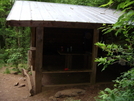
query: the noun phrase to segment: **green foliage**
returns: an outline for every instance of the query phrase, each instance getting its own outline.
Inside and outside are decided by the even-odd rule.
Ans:
[[[100,64],[104,65],[103,71],[108,65],[111,65],[115,63],[117,63],[124,66],[124,65],[128,65],[132,67],[134,66],[134,61],[133,63],[134,59],[134,55],[133,50],[134,52],[133,48],[132,48],[128,45],[126,43],[124,47],[120,46],[122,45],[112,44],[107,44],[109,45],[102,43],[99,42],[95,44],[100,47],[102,49],[107,52],[107,56],[105,57],[101,57],[96,59],[95,61],[100,63],[97,65],[102,65]]]
[[[95,100],[100,101],[134,101],[134,88],[133,90],[134,84],[134,48],[134,31],[133,33],[134,27],[134,10],[133,5],[134,7],[134,1],[132,0],[110,0],[109,3],[102,5],[103,6],[113,5],[117,5],[117,10],[121,9],[123,13],[121,15],[116,23],[112,25],[105,25],[103,30],[102,31],[106,34],[113,33],[117,36],[122,38],[124,42],[122,43],[124,44],[117,43],[119,44],[107,44],[98,42],[98,43],[95,44],[103,50],[103,51],[107,52],[107,53],[106,57],[97,58],[95,62],[99,62],[99,65],[103,64],[104,66],[103,70],[109,65],[111,65],[115,63],[118,63],[122,65],[128,65],[133,68],[124,73],[113,82],[115,82],[114,89],[107,88],[103,91],[101,91],[97,99]]]
[[[30,40],[30,28],[15,27],[11,27],[6,25],[6,18],[13,4],[12,0],[1,0],[0,3],[0,64],[2,64],[6,63],[11,64],[16,67],[16,69],[18,68],[18,64],[22,63],[26,63],[27,59],[27,52],[29,48]],[[9,70],[7,69],[6,69],[7,71]]]
[[[107,0],[34,0],[37,1],[50,2],[59,3],[70,4],[81,5],[94,6],[99,6],[105,3],[107,3]]]
[[[105,56],[104,59],[108,60],[105,63],[100,60],[102,60],[102,56],[101,59],[96,59],[96,62],[101,62],[98,64],[102,64],[106,66],[104,67],[106,67],[111,64],[118,63],[122,65],[128,65],[132,67],[134,66],[134,52],[133,48],[134,44],[134,33],[133,31],[134,27],[133,23],[134,25],[134,9],[133,11],[131,5],[133,5],[134,3],[133,1],[129,2],[127,2],[131,0],[128,0],[124,2],[122,1],[124,0],[121,0],[121,2],[117,7],[117,9],[123,9],[123,14],[121,15],[116,23],[112,25],[105,25],[105,23],[102,31],[104,32],[104,34],[110,33],[114,33],[117,36],[122,38],[122,40],[124,40],[123,44],[112,44],[114,43],[110,44],[101,43],[99,42],[95,44],[100,47],[102,50],[107,52],[108,54],[107,53],[107,58]],[[111,1],[114,1],[112,0],[109,1],[112,3]],[[110,59],[108,59],[109,58],[110,56]],[[109,6],[109,3],[108,4]]]
[[[30,41],[29,43],[30,37],[29,38],[30,30],[29,28],[21,29],[23,28],[14,28],[16,27],[12,28],[11,27],[7,28],[3,28],[5,27],[1,28],[0,31],[3,33],[1,33],[4,37],[5,45],[3,49],[5,50],[4,55],[3,53],[3,57],[0,57],[4,60],[5,60],[6,63],[12,63],[16,68],[18,64],[21,63],[25,63],[27,60],[27,50],[29,49],[29,45]]]
[[[95,62],[99,62],[100,63],[97,65],[101,65],[101,64],[105,66],[103,68],[102,71],[106,69],[105,68],[109,65],[111,65],[114,61],[115,63],[116,59],[113,59],[109,57],[99,57],[101,58],[97,58],[95,61]]]
[[[96,97],[96,100],[99,101],[134,101],[134,95],[133,97],[134,93],[134,88],[133,90],[134,84],[134,69],[130,70],[125,73],[124,73],[113,82],[115,82],[114,89],[107,88],[103,91],[101,91],[97,99]]]

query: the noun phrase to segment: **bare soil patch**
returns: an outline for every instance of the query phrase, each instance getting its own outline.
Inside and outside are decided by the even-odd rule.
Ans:
[[[60,91],[68,89],[81,89],[85,90],[85,92],[84,94],[70,97],[66,97],[56,98],[55,101],[95,101],[94,97],[96,97],[97,96],[99,91],[105,89],[106,87],[110,87],[111,88],[113,84],[111,83],[98,83],[94,85],[90,86],[84,86],[86,85],[80,86],[66,86],[50,87],[43,87],[43,92],[39,94],[29,97],[28,86],[27,87],[27,82],[23,76],[21,75],[7,74],[3,74],[4,67],[3,69],[0,69],[0,101],[52,101],[51,98],[53,96],[59,91]],[[16,87],[15,84],[19,82],[19,83]],[[21,87],[20,86],[20,85],[25,85]]]

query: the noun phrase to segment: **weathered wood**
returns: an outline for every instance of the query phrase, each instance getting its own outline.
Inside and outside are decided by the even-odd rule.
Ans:
[[[30,50],[32,49],[28,50],[28,63],[29,69],[30,69],[34,70],[35,66],[35,58],[36,50]]]
[[[30,96],[34,95],[32,82],[29,75],[25,69],[22,69],[24,74],[27,78],[27,82],[30,95]]]
[[[90,85],[92,83],[77,83],[75,84],[61,84],[49,85],[44,85],[44,87],[52,87],[65,86],[73,86],[86,85]]]
[[[36,28],[35,27],[31,27],[31,37],[30,50],[28,52],[28,62],[29,66],[31,69],[32,70],[36,69],[35,68],[35,56],[36,52],[35,54],[36,50]]]
[[[28,67],[31,68],[31,52],[32,51],[28,50]]]
[[[31,27],[31,45],[29,46],[33,47],[36,47],[36,28],[35,27]],[[31,49],[30,48],[30,50],[31,50]]]
[[[41,73],[72,73],[85,72],[92,72],[92,70],[71,70],[69,71],[44,71]]]
[[[102,26],[102,24],[91,23],[87,23],[73,22],[66,22],[52,21],[8,21],[7,24],[12,26],[16,26],[31,27],[40,27],[38,26],[43,27],[52,27],[67,28],[78,28],[89,29],[93,29],[99,27],[97,26]]]
[[[58,51],[59,54],[62,55],[73,55],[71,56],[76,55],[80,55],[87,56],[91,54],[92,53],[69,53],[65,52],[67,53],[61,52]]]
[[[42,68],[43,54],[43,42],[44,28],[42,27],[37,27],[36,30],[36,52],[35,67],[35,71],[33,71],[33,75],[34,89],[34,93],[36,94],[41,92],[42,90]]]
[[[30,47],[30,50],[36,50],[36,47]]]
[[[76,84],[61,84],[49,85],[44,85],[44,87],[54,87],[67,86],[75,86],[84,85],[88,85],[88,86],[92,84],[90,83],[78,83]],[[113,84],[113,82],[98,82],[100,83],[96,83],[96,85],[105,84]]]
[[[98,47],[94,44],[99,41],[99,29],[95,28],[97,29],[94,29],[93,38],[93,42],[92,55],[92,64],[91,62],[92,72],[90,78],[91,85],[92,83],[93,85],[96,81],[96,64],[98,63],[95,62],[95,58],[97,58],[98,51]]]

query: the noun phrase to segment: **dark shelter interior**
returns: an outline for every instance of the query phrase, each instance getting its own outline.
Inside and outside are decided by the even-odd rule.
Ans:
[[[43,56],[43,69],[45,73],[44,75],[43,73],[43,85],[59,84],[63,84],[82,83],[89,83],[91,79],[87,79],[90,77],[90,72],[85,72],[86,70],[90,70],[91,68],[91,63],[93,39],[93,30],[91,29],[85,29],[65,28],[45,28],[44,31],[44,37]],[[99,82],[109,82],[115,79],[119,76],[121,72],[123,72],[127,70],[127,68],[117,64],[116,64],[112,66],[109,66],[106,70],[102,71],[103,66],[98,66],[96,76],[97,74],[96,81]],[[113,38],[111,36],[108,38],[102,34],[101,33],[99,40],[102,41],[108,42],[113,41]],[[104,56],[106,53],[99,49],[98,56]],[[76,72],[70,72],[72,71],[78,71]],[[61,71],[63,72],[58,72]]]

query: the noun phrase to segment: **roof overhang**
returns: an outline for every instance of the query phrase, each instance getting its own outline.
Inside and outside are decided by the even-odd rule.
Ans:
[[[54,27],[73,28],[97,28],[101,26],[103,24],[114,24],[117,20],[121,13],[116,11],[112,9],[103,8],[95,7],[84,6],[76,5],[63,4],[53,3],[40,2],[26,1],[16,1],[13,6],[6,20],[7,20],[7,24],[13,26],[32,27],[36,27],[40,26],[47,27]]]

